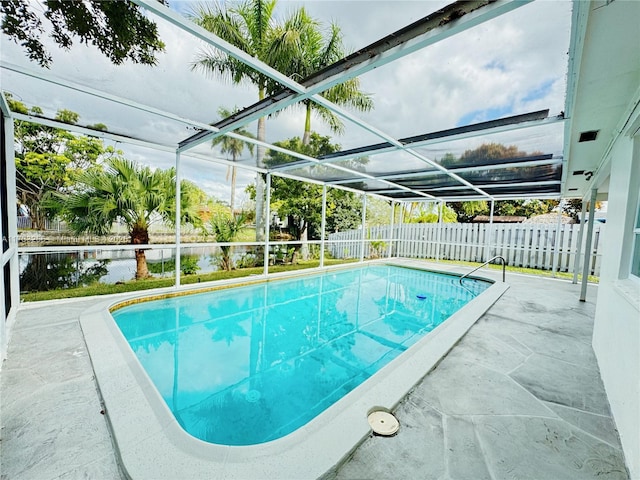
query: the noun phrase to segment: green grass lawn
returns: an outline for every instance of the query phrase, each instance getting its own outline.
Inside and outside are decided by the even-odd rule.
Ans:
[[[519,267],[507,265],[506,268],[506,272],[518,273],[546,277],[553,277],[553,272],[549,270],[541,270],[530,268]],[[440,263],[453,264],[464,266],[475,267],[480,266],[481,263],[461,261],[445,260],[440,260]],[[573,273],[565,272],[556,272],[555,278],[573,280]],[[503,265],[499,264],[490,264],[482,268],[487,268],[495,270],[501,270]],[[590,275],[588,278],[588,282],[593,283],[599,283],[599,277]],[[581,279],[583,275],[579,274],[578,278]]]
[[[253,227],[247,227],[240,231],[233,242],[256,242],[256,229]]]

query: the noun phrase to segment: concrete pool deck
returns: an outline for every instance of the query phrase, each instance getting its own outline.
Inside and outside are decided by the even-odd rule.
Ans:
[[[325,475],[327,479],[400,478],[536,478],[543,479],[628,478],[620,446],[591,346],[591,335],[596,287],[589,287],[589,302],[578,302],[579,286],[567,282],[508,274],[509,289],[435,369],[431,371],[395,409],[401,425],[399,434],[392,438],[370,437],[341,466]],[[97,303],[95,298],[24,306],[20,309],[2,373],[0,402],[2,431],[1,475],[3,479],[123,478],[113,448],[78,318]],[[463,267],[418,262],[438,270],[466,271]],[[497,279],[497,272],[483,270],[481,275]]]

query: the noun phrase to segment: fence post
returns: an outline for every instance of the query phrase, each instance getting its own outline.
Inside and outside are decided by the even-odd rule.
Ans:
[[[175,219],[175,246],[176,250],[175,271],[175,286],[176,288],[180,286],[180,282],[181,264],[180,266],[181,236],[181,192],[180,167],[180,151],[176,149],[176,185],[175,212],[176,210]]]
[[[320,262],[319,266],[321,269],[324,265],[324,259],[325,241],[326,219],[326,206],[327,188],[326,184],[323,184],[322,193],[322,208],[321,229]]]
[[[443,214],[444,206],[446,203],[441,200],[438,209],[438,226],[436,252],[436,262],[440,262],[442,232]]]
[[[405,202],[400,202],[399,205],[400,209],[397,233],[398,239],[397,252],[398,250],[398,256],[405,256],[405,251],[404,230],[403,226],[404,222],[404,214]]]
[[[393,245],[394,239],[394,231],[395,211],[396,201],[392,199],[391,204],[391,210],[389,230],[390,233],[389,238],[388,259],[392,258]]]
[[[264,276],[268,275],[269,259],[270,222],[271,218],[270,209],[270,201],[271,197],[270,193],[271,183],[271,174],[267,172],[266,177],[265,207],[266,209],[264,220],[265,229],[264,236],[263,270]]]
[[[485,245],[485,253],[483,261],[488,261],[490,257],[490,247],[492,234],[493,230],[494,206],[494,201],[492,198],[491,202],[489,222],[487,230],[487,233]]]
[[[367,198],[366,193],[363,192],[363,199],[362,203],[363,207],[361,228],[362,228],[361,242],[360,257],[360,262],[363,262],[364,258],[365,241],[366,229],[366,220]]]
[[[554,253],[552,261],[552,276],[556,277],[557,272],[558,260],[559,251],[560,237],[562,222],[562,210],[564,206],[564,199],[560,199],[559,206],[558,217],[556,227],[555,238]]]

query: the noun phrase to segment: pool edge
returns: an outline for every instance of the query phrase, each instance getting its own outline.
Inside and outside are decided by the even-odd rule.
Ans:
[[[109,307],[140,297],[149,296],[149,292],[139,292],[115,299],[104,299],[82,314],[80,320],[101,397],[105,407],[117,455],[127,476],[132,479],[157,478],[201,478],[215,474],[216,478],[232,479],[237,478],[321,478],[331,473],[371,432],[365,416],[370,408],[377,405],[393,409],[420,380],[431,370],[508,288],[506,284],[482,277],[477,277],[494,283],[490,287],[409,350],[378,372],[375,382],[366,382],[300,429],[280,439],[265,444],[241,447],[213,445],[191,437],[178,424],[142,368],[109,314]],[[437,271],[419,262],[384,261],[379,263]]]

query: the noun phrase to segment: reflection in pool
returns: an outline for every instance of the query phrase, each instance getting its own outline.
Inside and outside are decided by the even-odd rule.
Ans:
[[[395,266],[377,265],[313,275],[136,304],[116,310],[112,314],[131,347],[180,424],[190,434],[207,442],[229,445],[251,445],[277,439],[299,428],[366,380],[488,287],[490,283],[467,279],[461,288],[457,277]]]

